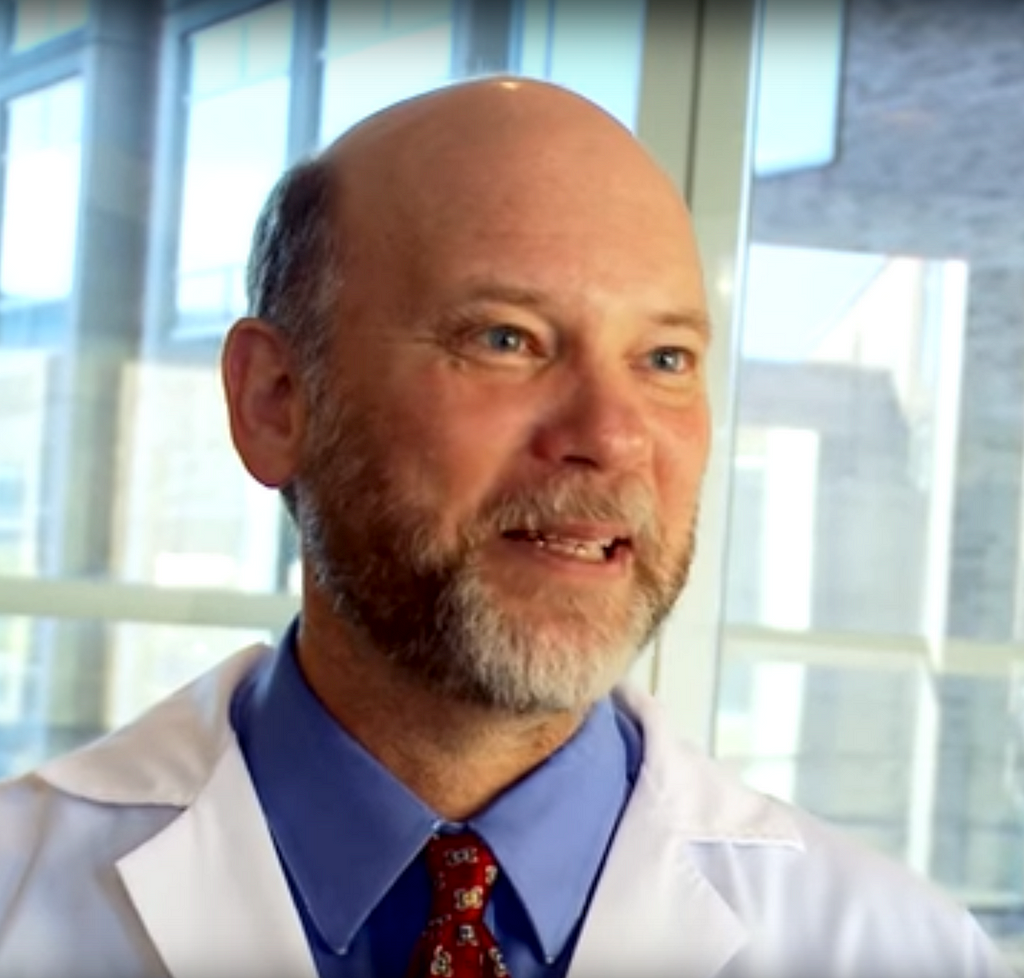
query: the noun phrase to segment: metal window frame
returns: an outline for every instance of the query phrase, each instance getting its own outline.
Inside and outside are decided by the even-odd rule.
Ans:
[[[299,97],[309,97],[310,75],[318,72],[322,45],[324,0],[200,0],[170,7],[165,14],[160,45],[162,71],[157,110],[158,126],[155,152],[153,205],[151,215],[151,245],[144,313],[144,356],[166,362],[204,360],[221,343],[222,335],[211,332],[180,333],[173,328],[181,209],[184,191],[187,144],[188,111],[187,96],[191,70],[188,41],[190,35],[279,2],[284,2],[292,9],[293,33],[289,75],[292,80],[286,153],[289,161],[309,150],[310,137],[307,131],[311,109],[299,103]],[[301,68],[302,92],[296,92],[294,73],[297,66]]]
[[[761,13],[757,0],[733,0],[728,5],[704,0],[648,0],[643,70],[637,132],[688,199],[703,259],[709,310],[715,333],[707,372],[713,420],[712,449],[704,485],[697,552],[686,590],[655,641],[650,681],[653,692],[666,704],[675,733],[713,751],[721,647],[734,430],[737,347],[734,299],[742,290],[750,147],[750,108]]]
[[[124,582],[0,575],[0,616],[49,618],[202,626],[280,631],[300,608],[298,596],[285,593],[248,592],[211,588],[172,588]],[[941,666],[935,667],[932,642],[926,636],[783,630],[749,625],[723,625],[711,654],[757,662],[781,662],[848,669],[913,671],[924,667],[933,675],[999,679],[1024,666],[1024,643],[991,643],[952,638],[945,641]]]

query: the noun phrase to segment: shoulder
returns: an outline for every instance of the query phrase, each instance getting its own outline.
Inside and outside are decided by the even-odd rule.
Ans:
[[[69,974],[80,964],[91,974],[124,974],[124,962],[130,962],[131,974],[155,971],[138,963],[150,953],[139,943],[118,868],[123,859],[171,825],[198,796],[235,744],[228,711],[233,691],[267,653],[258,647],[241,652],[139,717],[135,722],[92,744],[43,764],[39,769],[0,785],[0,974]],[[73,946],[85,939],[91,942],[89,962],[79,961]]]
[[[173,819],[179,810],[176,806],[155,804],[143,806],[110,805],[60,791],[33,772],[0,785],[0,914],[13,895],[35,877],[44,876],[59,863],[66,870],[113,863]]]
[[[627,690],[622,701],[638,720],[644,734],[644,777],[638,783],[638,802],[657,813],[657,830],[678,835],[688,862],[713,889],[748,934],[748,956],[777,963],[784,973],[803,961],[815,963],[821,973],[891,974],[894,961],[909,975],[1010,976],[971,916],[945,893],[892,858],[873,849],[809,813],[749,787],[727,768],[674,737],[659,705],[645,694]]]
[[[32,773],[0,785],[0,974],[46,977],[61,974],[79,974],[91,978],[164,973],[141,935],[117,869],[119,860],[158,833],[180,813],[173,806],[111,805],[69,795]]]
[[[165,804],[187,806],[201,790],[219,758],[234,740],[230,711],[234,693],[250,673],[269,657],[271,649],[257,644],[240,651],[139,716],[135,721],[80,749],[47,761],[35,772],[38,778],[64,794],[95,802],[118,804]]]
[[[972,916],[945,892],[895,859],[805,812],[773,800],[792,820],[802,843],[797,850],[724,841],[696,844],[690,849],[695,862],[747,925],[761,954],[782,961],[797,946],[806,960],[845,962],[850,973],[937,976],[1009,976],[1009,971]]]
[[[111,860],[119,857],[186,807],[204,786],[219,759],[233,740],[229,711],[232,692],[267,653],[265,646],[245,649],[146,712],[129,725],[79,749],[45,762],[37,770],[0,784],[0,906],[4,904],[3,892],[29,866],[36,870],[46,854],[81,855],[84,860]]]

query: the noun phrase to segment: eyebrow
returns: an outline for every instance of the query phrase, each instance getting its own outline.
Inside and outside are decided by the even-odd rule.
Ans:
[[[460,298],[467,303],[491,301],[536,308],[550,306],[550,299],[541,291],[487,279],[471,281]]]
[[[670,311],[658,314],[653,317],[655,322],[661,325],[691,329],[699,333],[705,338],[710,338],[712,331],[711,322],[707,313],[699,309],[688,309],[676,311]]]
[[[552,299],[542,291],[487,279],[471,281],[460,298],[468,304],[476,302],[499,302],[534,309],[548,309],[553,303]],[[657,312],[651,315],[651,321],[658,325],[690,329],[709,339],[712,332],[710,318],[702,308],[693,307]]]

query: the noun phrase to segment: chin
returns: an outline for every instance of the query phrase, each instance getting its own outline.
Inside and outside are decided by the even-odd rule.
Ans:
[[[471,637],[458,649],[449,649],[444,671],[454,686],[449,691],[488,707],[523,715],[537,715],[584,711],[607,694],[628,671],[640,652],[641,644],[621,634],[614,638],[591,622],[581,628],[579,622],[551,621],[509,626],[506,619],[505,627],[494,627]]]

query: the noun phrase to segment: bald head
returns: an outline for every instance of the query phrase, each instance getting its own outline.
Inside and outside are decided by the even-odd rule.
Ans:
[[[521,78],[487,78],[458,83],[400,102],[368,117],[341,136],[327,152],[355,161],[365,154],[379,163],[397,153],[424,161],[431,159],[440,162],[497,149],[524,139],[552,143],[582,139],[581,149],[586,142],[637,146],[629,130],[596,104],[571,91],[546,82]]]
[[[428,218],[433,236],[456,234],[476,217],[501,224],[507,219],[519,224],[531,218],[531,205],[542,200],[544,208],[555,207],[566,220],[573,211],[619,208],[630,213],[629,223],[643,222],[656,210],[688,231],[687,211],[674,186],[626,127],[594,103],[561,87],[531,79],[495,78],[457,84],[402,102],[363,121],[339,139],[327,153],[343,177],[345,189],[345,222],[353,232],[370,226],[382,229],[382,218],[390,217],[407,230],[419,218]]]
[[[455,84],[395,104],[361,121],[313,159],[290,170],[276,187],[261,216],[249,264],[250,312],[289,333],[308,367],[320,360],[339,313],[342,284],[346,295],[366,278],[405,263],[406,287],[416,287],[415,255],[488,241],[500,248],[502,236],[543,236],[552,229],[562,233],[564,247],[598,247],[595,231],[622,241],[674,239],[676,258],[698,265],[687,209],[673,184],[626,127],[591,101],[551,83],[519,78],[487,78]]]

